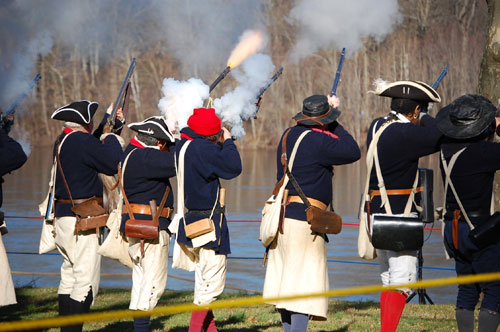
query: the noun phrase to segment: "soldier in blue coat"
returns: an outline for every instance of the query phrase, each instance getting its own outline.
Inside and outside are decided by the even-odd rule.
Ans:
[[[2,119],[2,128],[0,128],[0,209],[3,203],[2,186],[3,181],[2,177],[11,172],[21,167],[26,161],[27,157],[22,148],[20,144],[13,139],[8,135],[13,124],[14,120],[13,114],[9,116]],[[3,222],[3,217],[0,221],[0,226]]]
[[[196,257],[195,264],[195,280],[194,303],[198,305],[206,305],[215,300],[223,291],[225,283],[227,253],[231,253],[230,248],[229,233],[223,207],[221,203],[220,191],[221,187],[219,179],[229,180],[238,176],[242,170],[241,159],[230,133],[226,128],[221,128],[221,121],[217,116],[213,108],[201,108],[195,110],[188,120],[188,127],[181,130],[181,141],[176,146],[178,168],[181,151],[186,144],[184,159],[183,179],[177,178],[178,183],[183,180],[184,198],[177,197],[178,201],[183,198],[186,211],[184,219],[179,222],[177,241],[189,250]],[[189,332],[217,331],[212,311],[205,311],[192,312]],[[184,227],[209,217],[213,222],[213,231],[197,237],[187,238]]]
[[[298,147],[291,172],[310,204],[323,210],[332,203],[332,184],[333,166],[353,163],[361,158],[358,144],[337,120],[340,112],[337,108],[339,102],[336,97],[330,101],[323,95],[314,95],[304,99],[302,111],[293,118],[298,124],[286,130],[277,149],[277,183],[282,179],[284,172],[282,164],[282,145],[286,134],[286,150],[288,161],[299,137],[305,133]],[[271,243],[270,247],[263,292],[263,297],[274,297],[325,292],[329,289],[328,270],[326,256],[327,235],[312,232],[306,216],[306,207],[292,183],[288,183],[286,188],[289,192],[284,218],[276,239]],[[271,303],[279,310],[284,331],[306,331],[309,320],[327,320],[328,299],[324,297]]]
[[[500,272],[500,221],[496,218],[496,225],[482,234],[486,237],[472,237],[474,233],[485,229],[493,210],[493,185],[495,172],[500,169],[500,144],[493,139],[494,133],[500,134],[500,118],[495,117],[496,108],[488,99],[477,95],[464,95],[440,110],[436,118],[438,129],[446,136],[441,143],[441,167],[445,189],[445,211],[444,244],[449,255],[455,259],[457,276],[496,272]],[[478,323],[478,332],[495,332],[500,322],[500,280],[491,282],[459,285],[456,306],[456,318],[460,332],[474,332],[474,310],[480,298],[480,293],[483,293]]]
[[[423,82],[411,81],[400,81],[392,83],[385,83],[378,86],[376,93],[381,96],[392,98],[390,114],[383,118],[378,118],[373,121],[368,131],[367,142],[368,151],[367,160],[368,166],[373,160],[373,165],[369,173],[369,179],[368,192],[364,193],[365,218],[369,233],[371,234],[371,222],[376,214],[394,216],[417,217],[416,203],[420,203],[420,195],[418,187],[418,164],[419,158],[439,151],[439,141],[442,135],[436,127],[435,119],[428,115],[419,113],[430,102],[440,102],[440,97],[434,89]],[[381,268],[381,277],[383,285],[412,283],[416,281],[417,251],[411,250],[397,251],[376,249]],[[408,296],[411,290],[403,287],[397,291],[383,291],[380,298],[381,314],[381,332],[391,332],[396,330],[398,324]],[[360,227],[360,232],[366,232],[365,227]],[[380,166],[380,175],[375,171]]]
[[[0,128],[0,209],[3,201],[2,188],[3,176],[21,167],[26,162],[27,158],[20,144],[7,135],[13,123],[13,115],[3,118],[0,112],[0,118],[2,122],[2,128]],[[0,277],[6,286],[0,296],[0,306],[15,304],[16,300],[14,286],[12,280],[8,259],[3,246],[2,236],[7,233],[7,228],[4,221],[4,213],[0,210]]]
[[[88,312],[97,294],[100,275],[100,256],[97,251],[99,245],[96,229],[91,229],[77,232],[75,227],[77,222],[76,214],[71,209],[89,198],[94,197],[102,204],[103,185],[97,173],[112,175],[117,173],[118,163],[122,160],[123,153],[119,140],[112,134],[105,134],[101,136],[107,116],[92,135],[93,123],[92,119],[98,107],[98,103],[85,100],[80,100],[64,106],[56,110],[52,115],[52,119],[64,121],[64,129],[54,145],[54,155],[59,154],[55,188],[55,212],[56,246],[64,258],[61,270],[61,280],[58,291],[59,297],[59,314],[64,315]],[[62,331],[82,331],[82,325],[61,328]],[[117,120],[116,126],[122,126]]]
[[[128,237],[129,247],[129,253],[133,260],[133,266],[131,299],[129,309],[148,311],[153,310],[164,291],[167,280],[170,235],[168,228],[173,210],[173,194],[169,179],[175,176],[174,154],[175,150],[174,146],[175,140],[162,117],[157,116],[148,118],[141,122],[129,124],[128,127],[138,133],[131,139],[130,144],[126,147],[122,165],[122,182],[127,201],[123,208],[121,231],[126,234],[125,225],[131,213],[136,220],[152,220],[150,201],[155,199],[157,207],[157,213],[162,213],[159,217],[159,238],[145,240],[141,247],[140,238]],[[134,318],[135,332],[149,331],[149,317]],[[160,207],[162,201],[166,202]]]

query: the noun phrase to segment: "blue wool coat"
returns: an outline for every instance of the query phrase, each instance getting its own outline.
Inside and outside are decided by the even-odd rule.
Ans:
[[[227,180],[237,177],[242,171],[241,159],[235,145],[232,140],[226,140],[221,146],[213,143],[205,139],[189,128],[184,128],[180,133],[193,139],[186,151],[185,158],[184,185],[185,199],[185,207],[189,210],[212,210],[216,200],[219,183],[220,178]],[[222,227],[220,227],[221,221],[221,214],[217,213],[212,216],[214,223],[217,240],[206,244],[203,248],[213,248],[219,254],[230,254],[230,244],[229,235],[226,218],[222,215]],[[186,238],[183,221],[181,219],[177,236],[177,241],[191,247],[192,245],[191,240]],[[205,218],[209,217],[211,213],[201,214],[188,212],[185,214],[186,224]],[[186,138],[182,138],[179,144],[176,145],[177,158],[181,149],[187,140]],[[220,207],[219,202],[216,207]]]
[[[172,189],[169,179],[176,175],[174,160],[175,147],[170,147],[171,151],[167,151],[163,152],[157,149],[139,147],[129,144],[125,150],[122,163],[123,168],[125,158],[133,151],[128,160],[124,173],[123,180],[125,192],[130,203],[149,205],[149,200],[156,200],[158,207],[168,186],[170,188],[170,192],[165,204],[164,208],[173,208],[174,201]],[[122,221],[120,231],[125,233],[125,223],[129,218],[128,211],[124,203],[123,210]],[[170,222],[170,219],[159,217],[160,230],[166,230]],[[135,214],[135,219],[151,219],[150,215]]]
[[[378,146],[378,152],[380,164],[385,185],[387,189],[410,189],[413,185],[418,167],[418,162],[419,158],[433,153],[439,150],[439,141],[442,136],[441,132],[437,128],[435,119],[425,114],[420,121],[420,126],[412,123],[393,123],[383,132],[379,139]],[[402,214],[408,199],[408,195],[390,195],[389,200],[393,214]],[[381,203],[380,196],[375,196],[372,201],[370,208],[370,213],[385,213],[385,209],[380,207]],[[372,123],[368,132],[367,143],[367,148],[372,140],[373,127],[379,128],[385,121],[383,118],[377,118]],[[374,164],[370,177],[369,190],[378,190],[378,183]],[[420,193],[414,196],[417,203],[420,199]],[[417,211],[412,205],[412,212]]]
[[[10,137],[7,134],[3,129],[0,129],[0,208],[3,202],[2,185],[3,181],[2,177],[8,173],[21,167],[25,163],[27,159],[26,155],[22,149],[21,145]]]
[[[312,131],[305,136],[299,146],[292,169],[292,174],[307,197],[319,200],[326,205],[330,204],[332,197],[332,173],[334,165],[342,165],[352,163],[360,159],[360,150],[358,144],[348,132],[338,123],[331,131],[336,137],[323,132]],[[286,207],[285,217],[300,220],[306,220],[306,216],[305,212],[306,206],[302,203],[291,203]],[[289,159],[295,143],[300,135],[310,128],[300,125],[292,127],[287,139],[287,153]],[[281,165],[282,143],[281,144],[282,137],[277,149],[277,182],[283,177],[283,166]],[[290,181],[286,187],[289,191],[289,195],[299,195],[293,186]]]
[[[105,138],[104,142],[99,141],[99,138],[102,133],[102,127],[107,117],[105,117],[98,128],[93,135],[79,131],[71,134],[62,146],[60,154],[60,162],[73,199],[80,199],[89,198],[93,196],[99,197],[103,197],[103,185],[97,173],[103,173],[107,175],[113,175],[117,173],[118,163],[122,160],[123,154],[121,146],[116,137],[110,135]],[[60,199],[70,200],[58,167],[56,177],[55,196],[56,200],[55,207],[55,217],[72,216],[76,216],[71,210],[71,203],[62,203],[56,201]],[[63,132],[56,141],[53,152],[54,157],[58,143],[67,134]]]

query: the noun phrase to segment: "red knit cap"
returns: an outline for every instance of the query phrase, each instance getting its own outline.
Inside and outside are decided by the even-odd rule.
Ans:
[[[213,108],[205,109],[207,108],[198,108],[194,110],[193,115],[190,116],[187,123],[189,127],[193,130],[198,134],[206,136],[217,134],[221,129],[221,121],[219,117],[215,113],[215,109]]]

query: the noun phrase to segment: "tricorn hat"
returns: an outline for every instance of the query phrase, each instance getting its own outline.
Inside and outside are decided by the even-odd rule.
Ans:
[[[132,123],[128,125],[130,129],[139,133],[145,134],[155,138],[161,141],[168,142],[175,142],[174,136],[170,131],[163,117],[159,116],[154,116],[146,119],[140,122]]]
[[[496,107],[485,97],[471,94],[467,94],[458,98],[451,103],[440,110],[436,117],[437,125],[438,129],[444,134],[449,137],[457,139],[466,139],[478,136],[482,133],[493,123],[496,112]]]
[[[342,112],[337,109],[331,108],[325,95],[313,95],[304,99],[302,112],[297,114],[292,118],[298,123],[306,125],[325,125],[334,122]]]
[[[420,81],[397,81],[392,83],[380,80],[375,82],[376,88],[375,93],[380,96],[402,99],[408,99],[413,100],[417,102],[440,102],[441,99],[438,93],[432,87],[425,83]]]
[[[98,103],[85,100],[80,100],[61,107],[52,114],[51,119],[61,120],[64,121],[77,123],[83,125],[88,125],[96,112],[98,107]]]

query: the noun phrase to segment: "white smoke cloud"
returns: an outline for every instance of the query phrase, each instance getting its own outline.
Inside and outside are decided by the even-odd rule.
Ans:
[[[261,89],[271,77],[275,68],[269,55],[260,54],[256,54],[247,58],[242,64],[233,71],[233,76],[239,84],[234,90],[228,92],[220,98],[214,100],[214,107],[217,113],[221,118],[222,122],[228,125],[231,129],[231,134],[238,139],[245,135],[243,125],[243,121],[255,116],[257,110],[256,101],[256,97]]]
[[[194,108],[198,108],[203,106],[203,101],[209,97],[209,87],[199,79],[192,78],[187,81],[178,81],[172,78],[164,78],[162,89],[163,96],[160,100],[158,106],[162,115],[166,118],[167,124],[170,130],[174,130],[178,132],[183,128],[187,126],[187,120],[192,113]]]
[[[202,77],[223,66],[228,55],[240,35],[244,30],[261,26],[261,0],[161,0],[143,0],[139,1],[121,0],[95,0],[91,1],[69,0],[10,0],[0,2],[0,104],[4,109],[28,86],[30,81],[38,72],[37,60],[50,52],[54,44],[58,46],[58,54],[68,61],[75,56],[98,58],[100,62],[105,62],[117,56],[131,55],[136,56],[152,48],[163,53],[170,52],[178,61],[183,77]]]
[[[358,50],[363,46],[363,38],[372,37],[379,42],[394,29],[395,25],[401,22],[402,16],[399,12],[397,0],[357,0],[353,1],[337,0],[298,0],[296,4],[287,17],[290,24],[299,26],[298,38],[289,55],[290,61],[296,62],[301,59],[316,53],[319,49],[340,49],[344,46],[350,54]]]

